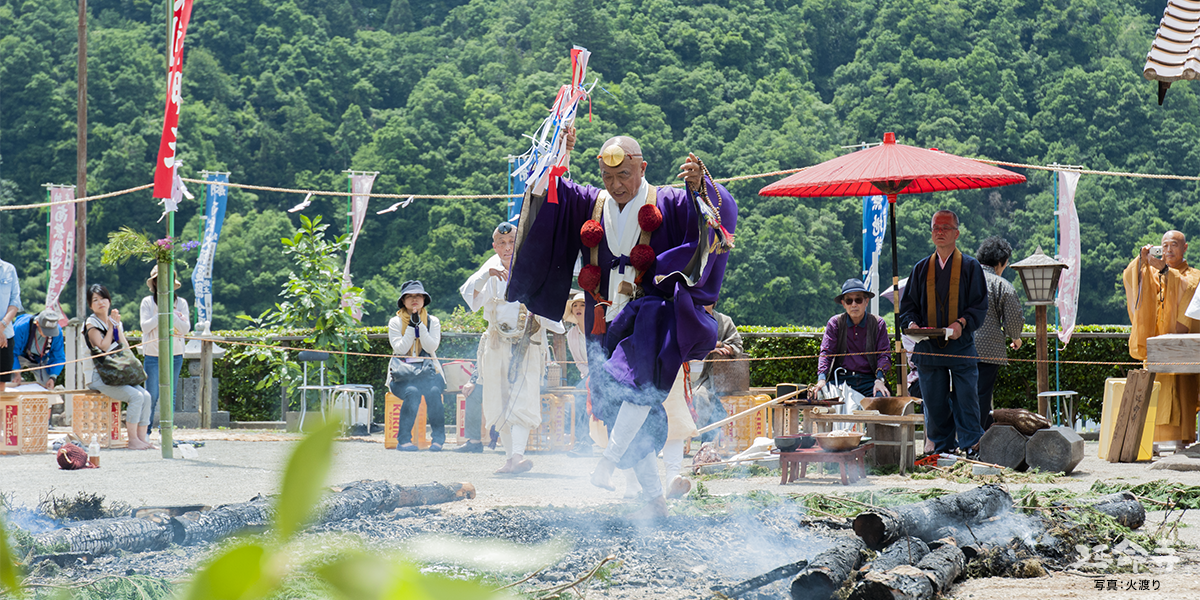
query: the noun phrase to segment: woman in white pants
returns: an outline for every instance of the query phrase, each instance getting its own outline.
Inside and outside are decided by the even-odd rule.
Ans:
[[[102,381],[98,372],[93,369],[91,381],[88,387],[113,399],[127,402],[126,423],[128,434],[128,448],[132,450],[140,450],[157,448],[149,442],[147,429],[150,423],[151,401],[150,393],[143,387],[130,385],[112,386],[106,384]],[[91,348],[99,348],[106,352],[110,352],[123,346],[127,346],[119,311],[111,307],[111,296],[105,285],[93,284],[87,290],[87,302],[92,312],[85,324],[86,339]]]

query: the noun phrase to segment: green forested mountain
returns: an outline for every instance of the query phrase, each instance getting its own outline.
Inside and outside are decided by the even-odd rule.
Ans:
[[[603,139],[620,132],[638,137],[646,151],[652,183],[668,183],[688,150],[699,154],[718,178],[810,165],[847,151],[839,147],[897,132],[899,142],[1012,162],[1081,164],[1093,169],[1200,174],[1200,106],[1193,83],[1177,83],[1161,108],[1141,70],[1164,0],[750,0],[719,2],[676,0],[196,0],[186,44],[180,153],[188,176],[202,169],[232,171],[231,181],[279,187],[346,188],[344,169],[379,170],[376,192],[445,194],[504,193],[507,156],[526,150],[526,140],[569,75],[568,49],[576,43],[593,51],[590,72],[600,79],[581,130],[573,177],[598,182],[594,156]],[[722,303],[739,324],[821,324],[836,308],[830,300],[841,281],[860,270],[860,200],[761,198],[755,192],[775,177],[731,184],[742,210]],[[75,0],[0,0],[0,205],[41,201],[44,182],[75,182]],[[89,4],[89,194],[149,183],[162,123],[166,2],[162,0],[92,0]],[[375,302],[366,322],[384,324],[401,280],[422,278],[443,313],[460,304],[455,288],[490,252],[489,231],[503,214],[503,201],[417,201],[398,212],[368,218],[354,258],[355,279]],[[1195,182],[1084,176],[1077,192],[1084,248],[1081,323],[1126,323],[1118,275],[1135,248],[1173,227],[1200,236]],[[930,251],[927,223],[936,207],[954,207],[963,218],[962,247],[972,249],[988,234],[1008,237],[1021,259],[1039,245],[1051,249],[1053,200],[1046,172],[1028,171],[1029,184],[990,190],[901,197],[899,239],[901,271]],[[271,304],[287,269],[277,242],[297,221],[284,211],[302,199],[293,194],[233,192],[215,269],[218,327],[235,327],[234,314],[256,314]],[[147,191],[92,203],[89,208],[89,277],[109,285],[128,314],[144,292],[145,266],[100,267],[103,236],[123,225],[159,234],[158,209]],[[21,271],[27,307],[45,298],[45,212],[0,212],[0,255]],[[317,198],[305,214],[323,214],[342,232],[345,199]],[[177,220],[186,236],[196,237],[198,202],[184,204]]]

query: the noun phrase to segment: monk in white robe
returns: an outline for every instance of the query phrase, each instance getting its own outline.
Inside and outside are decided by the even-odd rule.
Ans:
[[[493,233],[493,244],[496,254],[487,260],[459,289],[471,312],[483,309],[488,328],[481,339],[478,352],[478,384],[483,386],[483,415],[486,426],[498,433],[507,455],[507,461],[496,473],[522,473],[532,469],[532,462],[524,457],[528,438],[541,424],[541,383],[548,355],[546,330],[564,334],[563,324],[530,313],[522,303],[505,301],[515,240],[515,227],[507,222],[502,222]]]

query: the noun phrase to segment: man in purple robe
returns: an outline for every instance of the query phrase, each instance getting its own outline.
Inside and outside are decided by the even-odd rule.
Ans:
[[[701,162],[691,154],[681,167],[679,177],[685,180],[686,189],[651,186],[644,178],[647,164],[637,141],[620,135],[604,142],[599,158],[604,190],[552,176],[546,196],[528,197],[523,206],[507,299],[524,303],[535,314],[558,317],[570,292],[576,260],[583,256],[579,284],[586,293],[585,330],[588,334],[589,390],[594,415],[606,423],[611,438],[592,476],[593,484],[610,490],[613,468],[633,468],[651,502],[635,517],[662,517],[668,514],[655,459],[667,437],[667,419],[663,403],[685,361],[704,359],[717,342],[717,321],[703,309],[718,298],[737,217],[737,205],[726,189],[702,178]],[[708,202],[698,192],[703,184]]]

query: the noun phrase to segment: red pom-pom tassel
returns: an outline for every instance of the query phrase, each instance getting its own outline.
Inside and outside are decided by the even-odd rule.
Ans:
[[[581,238],[584,245],[589,248],[595,248],[604,238],[605,233],[601,224],[594,220],[588,219],[581,228]]]
[[[646,204],[639,209],[638,216],[639,227],[645,232],[649,233],[654,231],[660,227],[663,221],[662,215],[658,207],[653,204]]]
[[[639,271],[644,271],[650,267],[656,261],[656,252],[647,244],[640,244],[632,248],[629,256],[631,265]]]
[[[578,277],[578,282],[582,290],[591,292],[595,292],[600,284],[601,278],[601,272],[598,266],[589,264],[583,266]]]

